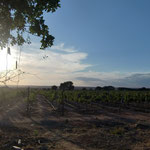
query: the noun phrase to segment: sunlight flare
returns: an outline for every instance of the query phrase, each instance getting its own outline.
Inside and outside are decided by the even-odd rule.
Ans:
[[[14,69],[15,63],[15,61],[10,53],[9,55],[8,52],[6,48],[2,50],[0,50],[0,72],[5,72],[3,71]]]

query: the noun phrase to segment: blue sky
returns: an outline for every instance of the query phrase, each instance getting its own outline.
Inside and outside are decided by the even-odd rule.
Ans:
[[[55,84],[58,85],[62,82],[69,80],[73,81],[75,85],[86,86],[102,86],[109,85],[135,87],[144,87],[142,86],[150,87],[150,45],[150,0],[74,0],[61,0],[61,7],[55,13],[45,14],[44,15],[47,25],[49,26],[50,32],[55,38],[54,46],[52,48],[48,48],[44,51],[39,50],[40,44],[40,39],[31,36],[32,42],[31,46],[25,45],[22,48],[22,60],[21,69],[38,75],[42,80],[38,80],[33,78],[24,79],[20,84],[51,85]],[[41,59],[46,55],[49,57],[45,60]],[[47,82],[50,78],[51,82]],[[27,61],[30,57],[31,59]]]
[[[115,71],[128,72],[132,71],[139,72],[147,72],[149,68],[150,58],[149,60],[150,46],[150,10],[149,8],[150,4],[150,0],[95,0],[94,2],[90,0],[63,0],[61,4],[63,6],[57,12],[51,15],[47,14],[46,17],[46,21],[50,28],[53,34],[56,38],[56,43],[62,41],[68,45],[73,45],[77,48],[84,52],[88,53],[89,57],[85,61],[96,66],[91,70],[100,71],[104,71],[108,72]]]

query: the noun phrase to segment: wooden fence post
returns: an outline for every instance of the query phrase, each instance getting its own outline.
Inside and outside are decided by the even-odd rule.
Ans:
[[[28,87],[27,90],[27,113],[29,116],[30,106],[30,87]]]
[[[63,117],[64,115],[64,90],[62,90],[62,96],[61,105],[62,105],[61,108],[62,106],[61,111]]]

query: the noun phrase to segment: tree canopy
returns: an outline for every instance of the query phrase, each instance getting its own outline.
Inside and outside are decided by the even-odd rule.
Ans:
[[[53,90],[57,90],[57,87],[58,86],[54,85],[50,88]]]
[[[67,81],[63,83],[61,83],[59,88],[62,90],[73,90],[74,89],[73,82],[71,81]]]
[[[102,87],[98,86],[94,89],[97,91],[102,90]]]
[[[6,47],[7,43],[9,43],[12,45],[22,45],[25,43],[30,43],[30,37],[25,34],[25,32],[38,36],[41,38],[41,49],[44,49],[53,45],[54,37],[49,33],[49,29],[47,25],[44,23],[45,21],[43,17],[43,13],[54,12],[55,12],[58,7],[60,7],[60,0],[0,0],[0,47]]]

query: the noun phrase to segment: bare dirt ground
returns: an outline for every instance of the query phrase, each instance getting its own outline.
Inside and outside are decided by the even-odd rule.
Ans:
[[[53,110],[51,106],[39,95],[35,104],[33,105],[32,110],[30,115],[26,115],[26,103],[21,100],[17,100],[12,103],[0,107],[0,150],[14,150],[18,148],[26,150],[131,150],[150,150],[150,114],[148,113],[136,112],[131,110],[114,108],[109,106],[97,106],[90,106],[94,108],[86,112],[84,110],[79,112],[68,104],[65,107],[65,115],[61,117],[60,112]]]

